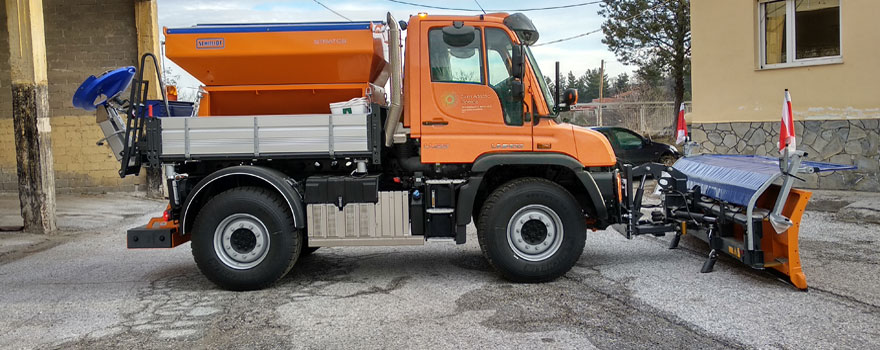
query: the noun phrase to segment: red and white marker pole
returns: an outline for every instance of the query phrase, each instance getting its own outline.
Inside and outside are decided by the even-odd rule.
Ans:
[[[676,131],[676,144],[680,144],[684,143],[688,141],[687,128],[685,118],[685,107],[684,103],[681,103],[680,108],[678,115]]]
[[[796,137],[793,118],[791,99],[788,89],[785,89],[784,96],[784,101],[782,111],[782,115],[780,131],[779,148],[780,154],[787,148],[790,153],[793,153],[796,149]]]

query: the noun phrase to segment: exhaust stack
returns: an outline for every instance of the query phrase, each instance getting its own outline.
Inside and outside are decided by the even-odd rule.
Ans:
[[[401,101],[402,89],[402,67],[400,53],[400,26],[389,11],[387,14],[387,20],[389,27],[389,59],[391,67],[391,102],[389,114],[386,120],[384,128],[385,136],[385,147],[391,147],[393,143],[393,136],[397,130],[402,112],[402,105]]]

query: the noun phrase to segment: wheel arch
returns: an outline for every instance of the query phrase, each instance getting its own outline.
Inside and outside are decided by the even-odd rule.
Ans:
[[[190,192],[182,206],[181,219],[181,225],[182,235],[190,232],[196,216],[203,206],[216,195],[231,188],[246,186],[262,187],[283,197],[291,212],[295,228],[304,228],[305,222],[302,197],[294,187],[291,179],[283,173],[274,169],[255,166],[236,166],[222,169],[210,174],[197,183]]]
[[[561,180],[563,187],[577,198],[584,211],[594,216],[600,222],[607,221],[607,209],[604,198],[593,175],[576,159],[568,155],[553,153],[506,153],[482,155],[473,163],[471,175],[467,184],[462,187],[456,205],[457,212],[468,215],[457,215],[457,225],[467,225],[475,209],[479,210],[483,202],[494,189],[508,182],[521,177],[541,177],[552,181]]]

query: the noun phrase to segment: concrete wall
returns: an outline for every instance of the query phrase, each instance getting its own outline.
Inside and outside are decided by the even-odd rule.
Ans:
[[[778,156],[777,145],[784,89],[791,91],[799,149],[810,153],[807,159],[857,165],[860,170],[808,176],[806,188],[880,190],[880,135],[878,129],[880,114],[880,68],[877,64],[880,50],[875,37],[880,31],[880,23],[873,15],[880,12],[880,0],[841,0],[841,63],[770,69],[761,69],[759,55],[758,1],[740,1],[691,0],[693,112],[688,114],[694,139],[708,152]]]
[[[55,164],[57,192],[62,193],[82,193],[116,191],[131,191],[143,188],[143,177],[120,179],[117,173],[119,166],[107,146],[99,147],[94,143],[103,136],[95,123],[95,114],[76,109],[71,104],[72,95],[81,82],[89,75],[98,74],[110,69],[137,64],[137,39],[134,0],[45,0],[43,4],[47,53],[52,142]],[[0,191],[16,191],[17,185],[14,138],[11,112],[11,100],[9,64],[9,47],[6,20],[5,4],[0,1]]]

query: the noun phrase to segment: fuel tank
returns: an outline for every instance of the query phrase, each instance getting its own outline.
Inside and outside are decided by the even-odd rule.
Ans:
[[[383,36],[385,26],[380,22],[321,22],[317,23],[252,24],[198,25],[186,28],[165,28],[165,52],[167,57],[203,83],[210,97],[202,103],[201,115],[329,113],[328,104],[375,93],[375,86],[384,86],[387,79],[386,41]]]

